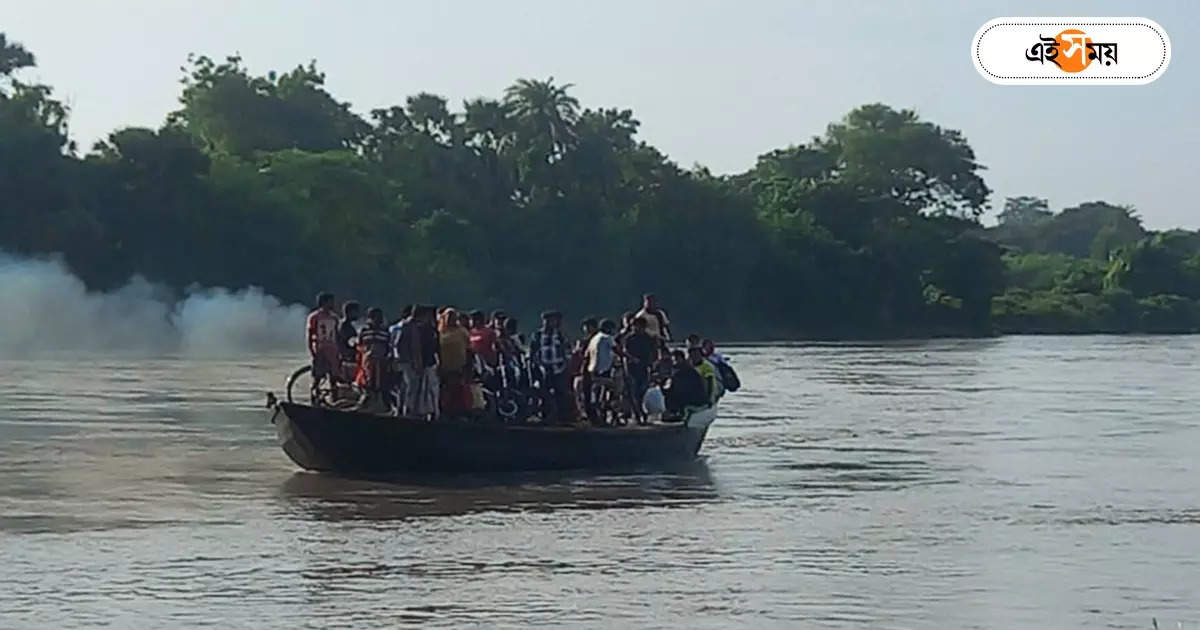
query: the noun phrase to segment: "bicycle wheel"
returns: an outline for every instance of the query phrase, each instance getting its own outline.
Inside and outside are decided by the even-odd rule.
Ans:
[[[293,403],[294,402],[292,390],[296,382],[306,374],[311,373],[312,369],[312,365],[306,365],[294,371],[287,380],[286,385],[286,395],[288,403]],[[310,389],[310,396],[311,394],[311,387]]]
[[[331,405],[335,398],[335,391],[336,385],[331,375],[326,375],[317,381],[311,378],[312,366],[306,365],[294,371],[287,381],[287,402],[294,402],[293,390],[297,382],[305,381],[308,383],[309,403],[314,406]]]

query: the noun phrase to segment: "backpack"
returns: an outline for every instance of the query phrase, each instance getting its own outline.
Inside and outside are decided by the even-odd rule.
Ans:
[[[735,392],[739,389],[741,384],[736,372],[727,362],[722,361],[716,364],[723,384],[726,391],[731,392]]]

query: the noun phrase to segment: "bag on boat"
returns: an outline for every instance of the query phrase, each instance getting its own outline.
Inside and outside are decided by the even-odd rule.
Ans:
[[[656,385],[648,388],[642,400],[643,408],[648,415],[660,415],[666,412],[665,398],[662,389]]]
[[[469,387],[470,393],[470,408],[473,410],[482,410],[487,406],[482,384],[478,383],[471,383]]]
[[[731,365],[724,361],[716,363],[725,391],[736,392],[740,387],[740,380],[736,372]]]

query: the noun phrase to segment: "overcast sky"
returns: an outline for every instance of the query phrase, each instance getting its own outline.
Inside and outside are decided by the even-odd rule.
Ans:
[[[1200,152],[1200,119],[1195,115],[1200,79],[1193,43],[1200,37],[1200,2],[1005,2],[802,0],[508,0],[408,1],[398,0],[126,0],[47,2],[0,0],[0,29],[35,53],[40,66],[32,76],[50,84],[72,105],[72,134],[84,147],[121,125],[157,126],[178,103],[180,68],[190,51],[217,56],[238,52],[254,72],[289,68],[315,58],[332,92],[361,112],[396,103],[421,90],[445,95],[456,105],[470,96],[497,96],[517,77],[549,77],[576,84],[573,92],[585,106],[629,107],[642,123],[641,136],[686,167],[698,162],[722,174],[746,170],[762,152],[807,140],[855,106],[871,102],[914,108],[928,120],[963,131],[978,154],[998,207],[1005,196],[1026,194],[1047,197],[1055,209],[1099,199],[1136,206],[1150,228],[1200,227],[1195,159]],[[1142,16],[1159,22],[1172,40],[1172,62],[1162,78],[1146,86],[996,86],[976,74],[968,53],[973,35],[985,21],[1000,16]]]

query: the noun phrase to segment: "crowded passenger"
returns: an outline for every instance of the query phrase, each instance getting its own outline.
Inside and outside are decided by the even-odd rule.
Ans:
[[[315,384],[324,378],[328,377],[335,382],[342,380],[340,373],[340,354],[338,350],[338,318],[334,308],[334,295],[323,291],[316,297],[316,307],[308,316],[306,322],[307,347],[312,363],[312,377]]]
[[[656,340],[647,333],[647,320],[643,317],[636,317],[633,321],[633,331],[623,339],[623,349],[626,360],[626,367],[630,382],[630,392],[634,417],[640,423],[644,423],[647,418],[642,405],[637,403],[643,399],[650,383],[650,373],[654,362],[657,356],[658,348]]]
[[[667,410],[674,415],[686,415],[689,409],[703,407],[709,404],[708,392],[703,378],[682,350],[675,350],[670,353],[671,363],[671,374],[663,390]]]
[[[586,418],[595,425],[603,420],[597,417],[595,390],[594,384],[600,379],[612,379],[612,373],[614,362],[614,337],[616,330],[615,324],[612,320],[606,319],[599,323],[598,330],[590,336],[585,352],[584,383],[583,396]]]
[[[519,365],[527,352],[521,343],[518,332],[519,328],[518,320],[506,317],[502,320],[503,324],[497,337],[496,346],[498,361],[503,365]]]
[[[597,333],[599,322],[598,318],[588,317],[581,321],[581,337],[573,344],[571,352],[568,358],[567,370],[568,380],[570,384],[572,405],[571,414],[572,419],[585,415],[587,407],[586,398],[591,389],[590,380],[586,373],[587,349],[588,344],[593,335]]]
[[[465,417],[490,408],[485,417],[497,418],[495,403],[507,400],[503,421],[540,420],[549,424],[571,424],[579,420],[596,425],[623,424],[632,419],[642,425],[666,411],[669,418],[685,417],[692,410],[713,405],[726,393],[740,386],[733,368],[710,340],[689,334],[682,349],[667,350],[671,336],[668,317],[653,294],[644,295],[641,311],[623,314],[620,327],[611,319],[584,318],[579,339],[572,345],[562,330],[562,312],[547,311],[526,347],[516,319],[501,310],[463,312],[451,307],[408,305],[393,324],[386,327],[381,308],[371,307],[360,330],[361,305],[347,300],[338,319],[333,294],[321,293],[306,323],[307,346],[313,363],[314,405],[357,400],[358,408],[430,420],[444,413],[451,417]],[[317,385],[328,377],[336,387],[332,399],[316,399]]]
[[[469,397],[470,335],[461,324],[459,314],[454,308],[447,308],[443,312],[438,331],[439,355],[439,376],[441,409],[447,413],[460,414],[470,407]]]
[[[740,387],[740,380],[736,372],[729,361],[721,354],[716,351],[714,342],[710,339],[704,339],[701,343],[701,348],[704,355],[715,367],[724,392],[736,392]]]
[[[634,332],[634,321],[637,314],[631,311],[623,314],[621,322],[620,328],[615,337],[615,341],[618,347],[623,346],[625,338]]]
[[[531,336],[529,352],[531,365],[541,369],[543,385],[543,397],[548,404],[547,421],[560,424],[570,423],[571,400],[567,370],[567,341],[561,330],[562,314],[557,311],[548,311],[542,314],[542,326]]]
[[[351,300],[344,303],[342,307],[342,317],[339,323],[337,333],[337,343],[340,357],[342,380],[349,382],[353,380],[357,370],[357,340],[359,320],[362,316],[360,302]]]
[[[708,361],[704,357],[701,349],[698,345],[687,349],[687,357],[688,361],[702,378],[704,382],[708,403],[715,403],[721,394],[721,388],[715,367]]]
[[[382,309],[375,307],[368,309],[366,321],[363,327],[358,333],[358,369],[355,380],[362,393],[359,402],[359,407],[378,407],[383,404],[382,395],[387,384],[387,375],[390,365],[390,339],[388,331],[385,327]]]
[[[641,310],[636,313],[634,317],[644,317],[647,322],[647,333],[660,342],[660,348],[671,342],[670,323],[666,313],[660,306],[655,295],[647,293],[643,298],[643,305]]]
[[[476,310],[471,313],[471,319],[469,335],[470,348],[473,354],[478,357],[487,368],[495,368],[498,364],[496,344],[499,334],[497,327],[489,326],[485,315],[482,311]]]
[[[436,315],[436,308],[432,306],[422,306],[421,315],[417,320],[417,334],[419,339],[421,375],[412,415],[416,417],[436,417],[439,413],[438,401],[440,392],[439,374],[440,340],[435,319]]]
[[[425,418],[436,414],[438,404],[437,363],[439,350],[438,337],[433,320],[434,308],[415,304],[410,315],[393,327],[391,336],[393,363],[400,371],[398,380],[401,393],[401,403],[398,413],[407,417]]]

